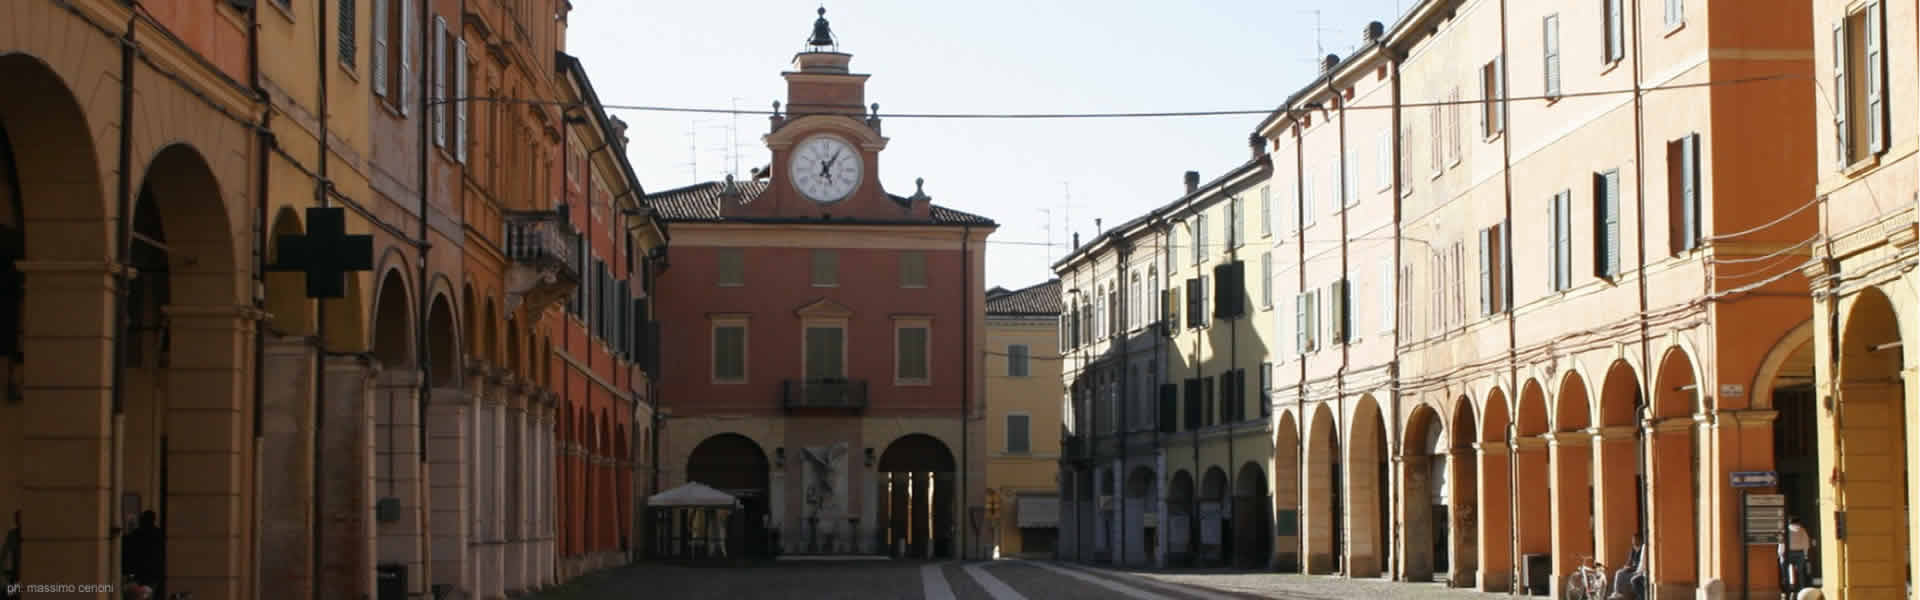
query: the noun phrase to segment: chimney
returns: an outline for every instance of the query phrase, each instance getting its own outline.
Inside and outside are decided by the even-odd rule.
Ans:
[[[1248,138],[1248,142],[1251,152],[1251,159],[1258,159],[1266,154],[1266,139],[1258,133],[1251,133]]]
[[[1329,54],[1323,59],[1320,72],[1324,75],[1332,71],[1340,63],[1340,57],[1335,54]]]
[[[1096,226],[1096,239],[1102,232],[1102,218],[1095,218],[1094,222]]]
[[[620,140],[622,148],[626,146],[629,138],[626,134],[628,124],[616,116],[609,116],[614,136]]]
[[[1384,25],[1379,21],[1372,21],[1365,27],[1364,34],[1365,41],[1378,43],[1384,35]]]
[[[1080,247],[1080,237],[1078,232],[1074,232],[1072,238],[1073,249],[1078,250]]]
[[[1196,192],[1199,186],[1200,176],[1197,171],[1187,171],[1184,176],[1185,190],[1187,194],[1192,194]]]

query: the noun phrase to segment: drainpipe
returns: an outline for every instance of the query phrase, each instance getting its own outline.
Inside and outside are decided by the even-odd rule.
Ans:
[[[966,348],[962,353],[963,363],[963,376],[961,382],[961,440],[962,452],[960,475],[961,504],[965,511],[964,517],[969,525],[973,524],[970,501],[964,490],[968,490],[968,471],[970,467],[969,440],[969,423],[973,407],[971,399],[973,354],[975,350],[972,326],[973,291],[971,287],[970,238],[971,226],[963,226],[961,244],[962,268],[962,338]],[[958,527],[960,536],[956,555],[964,559],[969,548],[969,527]]]
[[[1638,317],[1640,350],[1643,361],[1641,390],[1653,390],[1657,363],[1651,352],[1649,336],[1651,328],[1648,318],[1650,300],[1647,279],[1647,252],[1645,184],[1645,107],[1642,91],[1642,47],[1639,0],[1632,2],[1633,68],[1632,77],[1635,126],[1635,193],[1637,224],[1638,264],[1637,288],[1639,307]],[[1635,486],[1651,477],[1651,470],[1645,446],[1645,430],[1637,426],[1633,428],[1636,469]],[[1633,413],[1636,424],[1641,421],[1648,410],[1650,391],[1635,394]],[[1652,506],[1651,486],[1645,486],[1635,492],[1642,506]],[[1636,505],[1635,532],[1644,531],[1645,515]],[[1742,569],[1742,598],[1751,593],[1747,579],[1747,569]],[[1740,549],[1744,561],[1751,553],[1743,545]],[[1603,451],[1596,443],[1597,452]],[[1695,392],[1703,397],[1705,392]]]
[[[125,441],[126,370],[129,350],[129,294],[131,290],[132,267],[128,264],[131,259],[131,219],[133,204],[131,173],[132,161],[132,133],[134,125],[134,62],[136,54],[135,28],[138,16],[129,17],[121,49],[120,123],[118,135],[117,201],[115,287],[111,400],[112,407],[110,501],[117,502],[125,490],[123,448]],[[108,530],[108,581],[122,581],[121,547],[122,522],[118,511],[110,511]],[[165,503],[165,490],[160,491],[158,503]]]
[[[311,445],[314,463],[311,478],[313,504],[312,537],[313,599],[325,596],[325,567],[324,552],[327,529],[324,524],[326,454],[324,445],[327,418],[326,371],[328,353],[326,345],[326,299],[316,299],[316,338],[319,350],[315,357],[315,405],[314,436]],[[328,176],[330,153],[328,149],[330,101],[328,89],[329,72],[327,63],[327,2],[317,2],[319,16],[316,20],[319,28],[316,55],[316,68],[318,75],[318,157],[314,191],[318,206],[324,208],[329,204],[331,182]]]
[[[432,35],[425,34],[426,28],[433,23],[431,1],[421,1],[420,6],[422,65],[420,72],[420,104],[418,184],[419,196],[418,212],[419,262],[417,266],[417,315],[414,325],[416,352],[415,363],[419,378],[416,425],[421,476],[426,477],[428,464],[427,441],[427,415],[432,383],[431,359],[427,333],[431,283],[429,279],[429,257],[433,245],[429,236],[430,204],[429,164],[432,158],[429,125],[440,126],[432,117],[431,75],[437,65],[444,65],[444,57],[432,54]],[[422,553],[421,583],[428,589],[432,588],[432,555],[427,545],[430,497],[430,488],[417,482],[419,497],[418,517],[423,525],[422,534],[416,542]]]
[[[265,522],[259,501],[264,495],[265,466],[259,457],[264,455],[264,431],[263,422],[265,385],[264,364],[266,338],[265,301],[267,254],[270,233],[268,229],[268,170],[271,114],[271,99],[262,86],[259,65],[259,35],[258,2],[247,9],[248,29],[247,59],[249,79],[256,99],[264,105],[257,135],[259,153],[255,156],[257,209],[254,236],[254,286],[251,292],[254,307],[264,316],[254,326],[253,369],[253,480],[255,496],[252,502],[253,532],[263,531]],[[248,595],[256,596],[264,576],[261,535],[252,535],[250,554],[253,567],[253,574]]]
[[[1306,431],[1310,424],[1305,413],[1305,402],[1308,391],[1307,376],[1308,371],[1304,353],[1300,351],[1296,336],[1296,352],[1299,371],[1296,388],[1296,421],[1300,430],[1299,452],[1297,452],[1296,495],[1296,524],[1301,523],[1307,486],[1304,482],[1308,476],[1306,458],[1311,440]],[[1305,271],[1305,256],[1304,219],[1299,213],[1302,207],[1300,202],[1296,202],[1294,219],[1297,251],[1296,274],[1298,280],[1297,289],[1302,291],[1306,290]],[[1302,137],[1295,133],[1295,172],[1296,199],[1304,198],[1304,143]],[[1299,571],[1303,574],[1308,572],[1309,550],[1304,528],[1298,526]],[[1298,118],[1289,110],[1289,121],[1298,128]]]
[[[1511,100],[1503,97],[1499,100],[1502,104],[1502,182],[1504,199],[1503,256],[1505,264],[1497,268],[1502,268],[1503,300],[1512,298],[1513,275],[1504,265],[1510,265],[1513,251],[1511,225],[1513,221],[1512,148],[1513,133],[1511,129],[1511,120],[1503,117],[1511,112]],[[1520,556],[1518,546],[1517,487],[1514,483],[1517,472],[1517,454],[1510,435],[1507,452],[1510,465],[1508,474],[1509,516],[1508,532],[1514,569],[1508,585],[1510,595],[1517,587]],[[1509,392],[1503,400],[1510,405],[1517,406],[1518,392],[1517,313],[1508,301],[1504,306],[1507,313],[1508,368]],[[1500,28],[1501,57],[1508,56],[1510,36],[1506,21],[1503,17]],[[1503,90],[1508,88],[1505,82],[1510,82],[1511,65],[1502,59],[1500,76]],[[1517,410],[1509,409],[1509,428],[1517,427]],[[1508,0],[1501,0],[1499,13],[1503,15],[1507,14]],[[1476,580],[1477,587],[1485,587],[1486,581]],[[1486,402],[1482,400],[1484,414]]]

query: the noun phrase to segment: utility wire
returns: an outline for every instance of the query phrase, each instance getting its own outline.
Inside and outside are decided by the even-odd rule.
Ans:
[[[1024,113],[843,113],[852,116],[901,119],[1027,119],[1148,118],[1265,115],[1274,114],[1281,109],[1229,109],[1147,112]],[[771,110],[751,110],[653,105],[601,104],[602,109],[636,111],[763,116],[776,116],[782,114]],[[1770,75],[1639,88],[1641,93],[1781,81],[1812,80],[1810,76],[1790,74]],[[490,96],[473,96],[432,101],[428,104],[465,101],[558,106],[568,109],[585,106],[578,102]],[[1571,98],[1634,94],[1635,90],[1630,88],[1581,92],[1565,92],[1557,95],[1507,96],[1492,99],[1507,102],[1530,101],[1555,101]],[[1461,105],[1479,105],[1491,100],[1479,99],[1388,104],[1348,105],[1337,107],[1341,110],[1380,110]],[[865,107],[850,106],[846,107],[863,111]],[[803,116],[813,113],[789,113]]]

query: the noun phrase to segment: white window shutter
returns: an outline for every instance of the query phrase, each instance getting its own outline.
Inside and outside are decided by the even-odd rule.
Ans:
[[[434,22],[432,54],[427,59],[430,63],[431,82],[430,99],[432,103],[430,115],[430,125],[436,146],[444,147],[446,142],[445,131],[445,82],[446,44],[447,30],[444,18],[435,16]]]
[[[1493,257],[1492,252],[1493,244],[1492,233],[1491,229],[1482,229],[1478,231],[1479,249],[1479,267],[1480,315],[1490,315],[1494,309],[1491,266]]]
[[[1379,266],[1380,272],[1377,286],[1380,321],[1380,331],[1387,332],[1394,330],[1394,321],[1395,309],[1394,294],[1395,288],[1393,262],[1391,258],[1382,258]]]
[[[412,105],[409,92],[412,80],[412,55],[416,15],[412,9],[414,0],[400,0],[401,4],[400,16],[402,36],[401,38],[402,46],[399,51],[401,66],[400,76],[397,80],[396,98],[403,116],[410,115]]]
[[[1865,75],[1866,101],[1866,125],[1870,152],[1877,154],[1886,151],[1887,139],[1886,74],[1883,2],[1876,0],[1869,3],[1864,10],[1865,29],[1863,33],[1865,49],[1865,62],[1862,69]]]
[[[1557,13],[1543,18],[1543,51],[1545,94],[1551,97],[1557,97],[1560,93],[1560,62],[1559,23]]]
[[[1848,92],[1848,36],[1846,18],[1842,17],[1834,27],[1833,56],[1833,74],[1834,82],[1833,101],[1834,113],[1833,118],[1836,137],[1836,166],[1843,168],[1851,163],[1853,157],[1849,149],[1850,135],[1848,128],[1849,99]]]
[[[387,69],[388,51],[387,28],[389,0],[372,0],[372,40],[371,73],[373,93],[377,96],[385,96],[387,92]]]
[[[455,102],[455,118],[454,140],[456,156],[460,163],[465,164],[468,157],[467,138],[468,118],[467,107],[468,103],[464,98],[469,95],[467,55],[467,42],[463,39],[458,39],[456,45],[455,67],[456,71],[454,96],[461,99]]]
[[[1496,57],[1493,63],[1494,96],[1493,103],[1493,129],[1496,133],[1504,132],[1505,118],[1505,99],[1507,94],[1505,72],[1504,55]]]
[[[1378,135],[1376,153],[1376,185],[1379,190],[1385,190],[1391,187],[1392,159],[1392,152],[1393,132],[1389,130],[1384,130]]]

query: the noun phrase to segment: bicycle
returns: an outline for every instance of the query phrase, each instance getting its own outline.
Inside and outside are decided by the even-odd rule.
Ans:
[[[1593,561],[1592,556],[1583,556],[1580,565],[1574,573],[1569,575],[1566,598],[1570,600],[1604,600],[1607,596],[1607,578],[1604,565]]]

